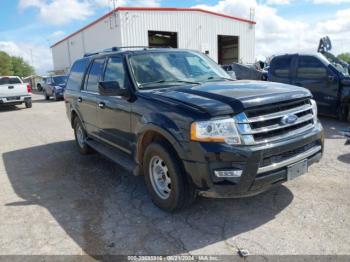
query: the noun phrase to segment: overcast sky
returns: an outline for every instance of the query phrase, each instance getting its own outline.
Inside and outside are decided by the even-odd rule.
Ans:
[[[267,56],[278,53],[295,52],[316,52],[319,38],[326,35],[330,36],[333,43],[333,53],[350,52],[350,0],[220,0],[151,0],[147,1],[135,0],[121,0],[116,3],[120,6],[152,6],[175,7],[197,7],[240,17],[249,18],[251,7],[255,8],[256,32],[256,56]],[[111,0],[1,0],[0,7],[0,49],[12,54],[21,56],[27,61],[33,64],[37,72],[42,74],[52,69],[51,52],[49,46],[61,39],[66,35],[75,31],[111,10]]]

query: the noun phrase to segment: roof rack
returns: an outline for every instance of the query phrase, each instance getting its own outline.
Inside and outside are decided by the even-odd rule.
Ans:
[[[145,49],[143,50],[158,48],[173,48],[171,47],[159,47],[141,46],[126,46],[116,47],[117,46],[113,47],[100,51],[89,53],[84,54],[84,57],[87,57],[103,53],[114,52],[121,51],[123,49]]]

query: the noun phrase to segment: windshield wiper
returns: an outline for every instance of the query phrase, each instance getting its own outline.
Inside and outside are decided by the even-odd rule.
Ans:
[[[155,84],[168,83],[180,83],[193,84],[197,85],[202,83],[198,82],[184,80],[177,79],[173,80],[160,80],[152,82],[144,83],[139,86],[140,87],[150,86]]]
[[[217,77],[219,78],[212,77],[208,77],[208,80],[222,80],[235,81],[234,79],[225,77]]]

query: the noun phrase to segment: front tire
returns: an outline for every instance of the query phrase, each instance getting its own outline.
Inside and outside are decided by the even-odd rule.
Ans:
[[[149,145],[145,151],[143,163],[143,171],[145,178],[145,182],[151,198],[155,205],[164,210],[170,212],[182,209],[193,203],[196,197],[197,193],[191,181],[187,177],[180,161],[176,156],[176,153],[166,143],[156,142]]]
[[[88,145],[86,141],[87,141],[87,134],[82,124],[82,123],[78,117],[76,117],[74,121],[74,128],[75,140],[78,147],[79,151],[82,155],[85,155],[91,153],[91,149]]]

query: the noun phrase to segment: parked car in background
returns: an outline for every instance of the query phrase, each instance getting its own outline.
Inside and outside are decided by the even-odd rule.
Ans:
[[[231,63],[233,64],[222,65],[222,68],[231,76],[238,80],[266,80],[266,72],[262,69],[260,67],[260,63],[250,64]]]
[[[42,87],[43,89],[43,93],[45,97],[46,100],[49,100],[51,96],[56,101],[63,99],[63,96],[66,84],[67,78],[67,76],[61,75],[57,76],[52,76],[46,77]]]
[[[43,84],[45,83],[47,76],[43,76],[41,80],[37,82],[36,86],[38,91],[40,92],[43,91]]]
[[[276,56],[271,60],[268,75],[268,80],[270,81],[283,83],[300,86],[309,89],[311,92],[318,105],[319,112],[324,115],[328,115],[336,117],[342,120],[348,119],[350,122],[350,77],[347,69],[343,69],[340,64],[333,64],[321,54],[288,54],[284,55]]]
[[[78,149],[83,154],[87,154],[91,148],[104,155],[136,175],[144,175],[146,185],[154,203],[161,208],[168,211],[180,209],[192,203],[198,194],[209,197],[240,197],[254,195],[306,173],[309,166],[320,160],[323,150],[323,129],[317,118],[317,109],[309,91],[300,87],[260,81],[233,81],[221,67],[200,52],[177,49],[154,49],[126,50],[118,47],[108,51],[87,55],[73,64],[69,77],[65,94],[66,109],[69,120],[74,131]]]
[[[234,67],[231,65],[222,65],[222,67],[230,77],[234,80],[238,80],[236,74],[235,70],[234,72]]]
[[[20,77],[16,76],[0,76],[0,105],[19,105],[24,103],[27,109],[32,107],[31,92],[31,86],[28,84],[23,83],[22,79]]]

